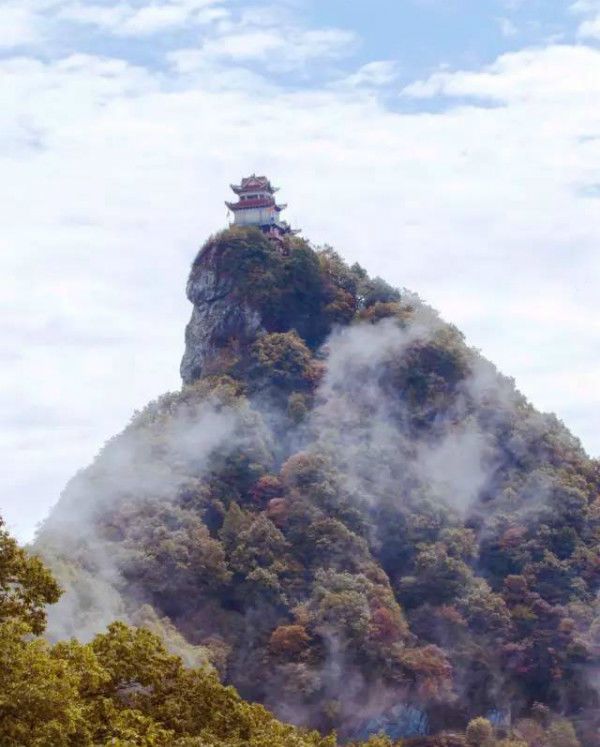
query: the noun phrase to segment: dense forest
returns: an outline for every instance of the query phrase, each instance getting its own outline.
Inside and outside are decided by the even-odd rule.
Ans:
[[[230,229],[209,239],[192,266],[187,292],[194,306],[182,367],[183,387],[152,402],[73,479],[39,533],[33,550],[50,566],[65,594],[39,560],[28,557],[4,533],[0,587],[2,661],[1,744],[335,745],[370,739],[369,745],[484,747],[598,747],[600,743],[600,553],[600,467],[555,417],[538,413],[501,373],[412,292],[400,292],[356,265],[349,268],[331,248],[315,249],[297,236],[271,242],[258,229]],[[44,642],[45,604],[51,603]]]

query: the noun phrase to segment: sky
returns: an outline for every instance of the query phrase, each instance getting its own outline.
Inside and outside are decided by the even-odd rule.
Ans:
[[[555,412],[580,439],[591,456],[600,452],[600,0],[207,0],[0,0],[0,380],[1,514],[21,541],[29,541],[70,476],[87,465],[104,442],[124,427],[132,413],[163,392],[178,388],[184,328],[192,309],[183,292],[190,263],[207,236],[227,225],[228,185],[253,172],[269,175],[289,205],[287,219],[316,245],[331,244],[350,262],[359,261],[369,272],[415,292],[463,330],[468,340],[510,377],[538,409]]]

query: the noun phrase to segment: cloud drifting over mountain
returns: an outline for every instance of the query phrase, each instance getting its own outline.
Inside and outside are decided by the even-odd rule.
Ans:
[[[200,241],[225,224],[225,186],[245,172],[265,171],[282,187],[291,218],[312,241],[331,243],[353,261],[419,293],[467,332],[468,339],[507,372],[539,408],[555,410],[594,453],[600,453],[598,381],[600,337],[598,294],[600,114],[597,106],[600,54],[591,34],[598,10],[593,3],[576,3],[572,37],[505,52],[496,59],[458,69],[424,70],[418,81],[403,78],[403,60],[362,59],[360,30],[329,23],[309,25],[300,3],[244,8],[233,2],[183,1],[86,4],[59,0],[30,0],[0,8],[1,89],[0,134],[3,293],[2,440],[9,466],[4,472],[3,509],[12,527],[25,538],[56,497],[64,481],[127,419],[131,409],[178,383],[177,367],[188,310],[183,291],[188,266]]]

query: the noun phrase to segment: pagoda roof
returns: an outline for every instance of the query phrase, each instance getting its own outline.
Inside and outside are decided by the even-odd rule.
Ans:
[[[249,199],[241,200],[235,203],[225,201],[226,206],[233,211],[248,209],[252,209],[268,207],[272,207],[279,212],[287,207],[285,204],[281,205],[276,204],[272,199],[266,198],[257,198],[253,199]]]
[[[272,194],[279,190],[277,188],[272,186],[269,179],[264,176],[258,176],[253,173],[250,177],[243,178],[240,185],[231,184],[231,189],[237,194],[250,191],[266,191]]]

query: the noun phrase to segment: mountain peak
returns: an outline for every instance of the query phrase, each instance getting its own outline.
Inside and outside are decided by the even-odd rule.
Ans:
[[[188,384],[203,374],[234,371],[237,364],[242,364],[247,348],[262,335],[293,330],[313,349],[322,343],[335,324],[348,324],[358,313],[378,303],[387,303],[399,300],[399,293],[379,279],[371,281],[359,265],[349,269],[331,248],[314,250],[307,241],[289,234],[275,240],[257,226],[235,226],[210,238],[200,251],[193,264],[187,286],[187,296],[194,306],[191,319],[186,330],[186,347],[181,366],[182,380]]]
[[[197,648],[244,697],[266,704],[281,718],[349,738],[384,732],[395,739],[466,728],[470,718],[508,732],[516,724],[535,724],[541,708],[549,730],[563,716],[574,717],[591,747],[600,701],[594,678],[599,666],[597,593],[600,589],[600,470],[557,418],[537,412],[515,387],[416,295],[396,290],[356,265],[349,267],[331,247],[316,248],[290,232],[274,240],[258,226],[234,226],[208,239],[193,263],[186,291],[193,307],[181,369],[184,387],[149,404],[69,485],[38,538],[38,547],[60,572],[68,593],[49,619],[53,631],[68,617],[80,631],[109,615],[136,620],[148,606],[187,643]]]

